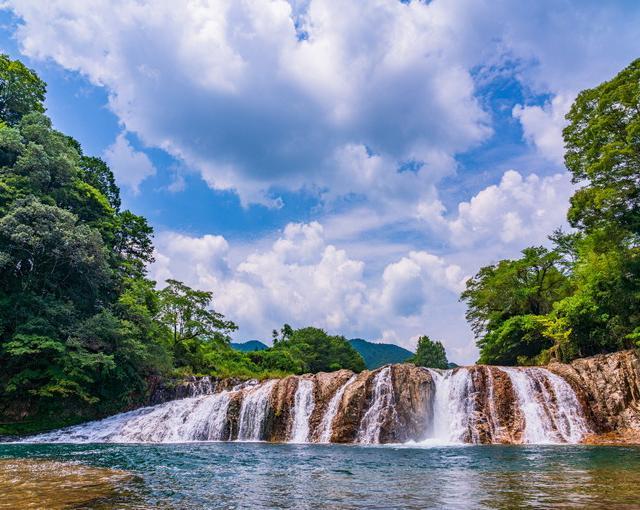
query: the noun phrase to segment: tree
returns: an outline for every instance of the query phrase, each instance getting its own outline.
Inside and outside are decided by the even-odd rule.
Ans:
[[[296,330],[291,330],[290,334],[286,340],[279,341],[272,350],[289,353],[302,361],[305,372],[333,371],[345,368],[358,372],[366,369],[364,361],[360,355],[343,336],[330,336],[322,329],[311,327],[307,327]]]
[[[187,364],[197,352],[202,343],[208,343],[229,344],[228,334],[238,328],[232,321],[224,319],[224,315],[209,308],[213,296],[211,292],[192,289],[180,281],[169,279],[166,287],[159,292],[159,310],[157,319],[168,328],[171,333],[174,355],[178,364]]]
[[[601,228],[620,228],[640,235],[640,122],[640,59],[637,59],[611,80],[579,94],[567,115],[569,123],[563,132],[566,150],[564,163],[572,174],[573,182],[582,187],[572,196],[568,217],[571,225],[587,232]]]
[[[5,54],[0,54],[0,120],[10,125],[16,125],[24,115],[31,112],[44,112],[43,104],[46,92],[46,85],[33,71],[29,69],[20,61],[12,60]]]
[[[443,345],[440,341],[432,341],[427,335],[419,337],[416,354],[409,360],[419,366],[431,368],[444,369],[448,368],[448,362],[445,349]]]
[[[571,284],[562,267],[563,257],[554,251],[550,251],[543,247],[534,247],[523,250],[521,258],[516,260],[502,260],[497,264],[481,268],[479,272],[467,282],[467,287],[460,298],[467,303],[467,319],[470,323],[475,334],[483,363],[515,364],[519,356],[527,357],[537,354],[549,346],[549,341],[540,335],[531,336],[532,331],[533,317],[546,315],[552,311],[554,303],[569,295],[571,291]],[[514,317],[529,317],[517,321],[507,322]]]

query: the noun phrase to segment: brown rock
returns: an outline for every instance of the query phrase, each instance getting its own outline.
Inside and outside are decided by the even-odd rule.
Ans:
[[[640,430],[640,359],[636,351],[628,350],[615,353],[574,360],[569,364],[551,363],[548,369],[564,378],[574,389],[585,409],[586,414],[596,432],[603,433],[625,429]]]

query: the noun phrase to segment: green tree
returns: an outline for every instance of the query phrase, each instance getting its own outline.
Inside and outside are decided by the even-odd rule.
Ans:
[[[443,345],[440,341],[432,341],[427,335],[419,337],[418,341],[416,354],[409,360],[419,366],[431,368],[444,369],[448,368],[448,362],[445,349]]]
[[[602,228],[624,229],[640,235],[640,136],[640,59],[633,62],[614,78],[594,88],[581,92],[573,104],[567,116],[569,123],[563,133],[566,148],[565,163],[572,175],[574,183],[581,186],[571,199],[571,205],[568,215],[571,225],[587,232]]]
[[[552,311],[554,303],[571,294],[571,283],[563,270],[563,257],[555,251],[550,251],[543,247],[534,247],[523,250],[521,258],[516,260],[503,260],[494,265],[484,267],[472,278],[467,283],[467,287],[460,298],[468,304],[466,316],[476,336],[477,344],[480,349],[480,360],[485,363],[515,364],[519,356],[527,357],[534,356],[549,346],[549,340],[540,335],[533,335],[533,317],[546,315]],[[524,319],[508,321],[516,317],[528,317]]]
[[[311,327],[307,327],[297,330],[293,330],[288,338],[277,343],[272,350],[282,352],[289,352],[293,357],[302,361],[302,367],[304,372],[334,371],[344,368],[359,372],[365,369],[364,361],[360,355],[343,336],[330,336],[322,329]]]
[[[46,85],[38,76],[21,62],[16,60],[11,60],[6,54],[0,54],[0,120],[12,125],[17,123],[26,114],[32,112],[44,112],[43,104],[46,92]]]
[[[228,334],[238,328],[232,321],[226,320],[222,314],[210,308],[213,295],[211,292],[192,289],[180,281],[169,279],[166,287],[159,292],[159,311],[157,317],[159,321],[167,327],[171,335],[175,360],[178,365],[188,365],[195,362],[201,369],[202,361],[196,358],[202,355],[202,344],[211,343],[222,344],[228,347],[229,339]]]

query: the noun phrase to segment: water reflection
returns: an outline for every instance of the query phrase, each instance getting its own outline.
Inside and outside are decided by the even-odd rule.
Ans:
[[[209,443],[174,445],[0,445],[0,457],[41,457],[57,462],[76,461],[102,468],[91,474],[89,483],[79,478],[67,483],[70,495],[89,495],[108,486],[113,492],[95,497],[120,497],[120,505],[102,508],[178,508],[182,509],[299,508],[330,509],[445,508],[513,509],[520,508],[606,508],[610,510],[637,508],[640,500],[640,448],[568,446],[502,446],[431,448],[369,447],[329,445],[288,445]],[[0,463],[2,480],[10,479],[4,463]],[[72,508],[101,508],[96,499],[91,505]],[[130,472],[139,475],[139,480],[132,479]],[[134,501],[131,492],[140,499]]]

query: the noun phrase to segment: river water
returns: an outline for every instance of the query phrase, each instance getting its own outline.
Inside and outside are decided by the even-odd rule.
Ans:
[[[0,444],[0,460],[20,458],[75,463],[101,468],[113,468],[133,475],[108,498],[72,508],[167,509],[387,509],[391,508],[428,509],[603,508],[610,510],[640,508],[640,448],[569,445],[455,446],[437,447],[337,445],[337,444],[212,443],[175,444]],[[2,501],[14,501],[21,482],[11,473],[3,472],[0,462],[0,508],[10,508]],[[24,501],[20,508],[42,508],[32,505],[34,494],[17,494]]]

